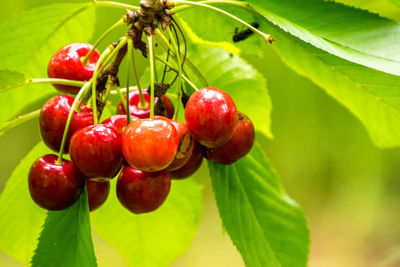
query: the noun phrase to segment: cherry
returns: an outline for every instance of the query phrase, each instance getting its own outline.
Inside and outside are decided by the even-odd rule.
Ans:
[[[181,167],[178,169],[169,171],[172,179],[183,179],[189,177],[195,173],[200,167],[202,163],[203,159],[203,157],[200,151],[200,144],[196,142],[195,143],[195,144],[191,155],[187,162]]]
[[[127,125],[127,116],[125,115],[113,115],[102,122],[102,124],[112,126],[118,130],[118,132],[122,135]],[[133,121],[138,120],[139,118],[135,116],[131,115],[132,122]]]
[[[186,104],[185,113],[186,124],[195,139],[202,144],[208,147],[217,147],[222,145],[228,141],[232,135],[237,123],[237,108],[232,98],[225,92],[216,88],[204,88],[193,93]]]
[[[183,166],[189,159],[192,153],[195,143],[194,139],[191,136],[185,123],[178,121],[172,120],[171,122],[175,127],[178,133],[179,139],[179,146],[174,161],[169,165],[167,169],[170,170],[174,170],[179,168]]]
[[[75,132],[70,141],[70,153],[71,159],[87,178],[95,178],[99,180],[105,180],[113,178],[117,174],[121,167],[123,160],[121,150],[121,136],[115,128],[111,126],[100,124],[92,125]]]
[[[88,194],[89,210],[89,211],[93,211],[100,207],[106,200],[109,194],[110,189],[110,185],[109,181],[103,182],[105,181],[102,181],[86,180],[86,185]]]
[[[178,149],[179,141],[179,137],[175,128],[168,118],[162,118],[158,117],[153,119],[142,119],[131,122],[127,127],[122,137],[122,151],[126,161],[133,167],[140,170],[151,172],[159,171],[166,168],[174,159]]]
[[[149,212],[154,210],[161,206],[170,192],[171,180],[168,171],[150,172],[145,172],[128,166],[123,169],[118,178],[117,183],[117,196],[121,204],[130,211],[137,214]]]
[[[45,144],[51,149],[57,152],[59,151],[61,144],[65,126],[67,121],[68,115],[71,109],[74,99],[73,97],[65,95],[59,95],[53,97],[45,103],[40,112],[39,119],[40,130],[41,136]],[[85,104],[81,104],[81,112],[73,114],[68,132],[64,149],[64,153],[68,153],[69,143],[71,137],[74,132],[80,129],[93,124],[93,113],[91,108],[87,108]]]
[[[150,103],[151,97],[148,93],[146,89],[143,89],[142,92],[145,102],[145,106],[143,107],[140,106],[140,95],[138,90],[131,92],[129,98],[130,98],[129,105],[130,113],[134,116],[141,118],[150,118]],[[171,100],[165,95],[161,97],[165,109],[164,112],[160,112],[163,114],[156,114],[159,115],[164,115],[169,118],[172,118],[174,113],[174,107]],[[121,100],[117,106],[116,114],[126,114],[126,109]],[[154,101],[156,106],[159,98],[155,97]]]
[[[44,209],[51,210],[61,210],[70,207],[78,198],[82,192],[84,187],[84,176],[79,171],[73,163],[67,160],[63,160],[61,165],[57,165],[57,156],[52,154],[48,154],[35,161],[30,169],[28,181],[30,194],[34,202]]]
[[[205,148],[203,151],[203,155],[208,159],[215,162],[222,164],[231,164],[247,154],[251,149],[254,143],[255,134],[255,130],[253,125],[251,121],[244,113],[238,112],[238,124],[235,129],[234,133],[229,141],[220,147],[214,148]]]
[[[91,79],[97,62],[100,56],[99,52],[95,49],[89,58],[86,65],[83,64],[82,60],[88,53],[92,49],[92,45],[84,43],[71,43],[59,49],[52,57],[49,62],[47,71],[48,77],[53,78],[68,79],[72,80],[87,81]],[[56,84],[53,85],[58,90],[71,94],[76,94],[80,88],[78,87]]]

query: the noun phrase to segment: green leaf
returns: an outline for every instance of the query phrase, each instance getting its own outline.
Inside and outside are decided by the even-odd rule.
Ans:
[[[154,266],[168,266],[182,253],[186,250],[195,234],[201,216],[202,206],[202,193],[201,186],[196,183],[192,178],[180,181],[173,181],[169,195],[166,201],[160,208],[153,212],[147,214],[135,215],[124,208],[119,202],[116,196],[110,196],[106,203],[101,208],[92,214],[92,222],[96,231],[103,238],[111,244],[123,257],[129,266],[153,267]],[[115,183],[112,183],[111,192],[115,192]]]
[[[306,266],[310,242],[304,214],[295,202],[289,198],[283,190],[275,173],[260,148],[256,145],[248,155],[232,165],[221,165],[209,161],[208,165],[212,179],[212,184],[220,215],[224,226],[248,267],[258,266],[263,267],[276,266],[289,267]]]
[[[72,42],[87,42],[91,37],[94,27],[95,13],[91,3],[87,4],[56,4],[38,8],[21,14],[16,18],[0,26],[0,69],[14,69],[23,74],[28,78],[32,78],[47,77],[47,64],[53,54],[61,47]],[[23,107],[36,101],[47,95],[56,92],[50,85],[41,85],[17,88],[8,91],[1,94],[0,103],[2,110],[0,113],[0,122],[6,121],[16,116]]]
[[[268,20],[285,31],[308,43],[329,53],[349,61],[391,74],[396,75],[400,75],[400,49],[398,44],[400,41],[400,27],[398,23],[366,11],[330,1],[312,0],[277,1],[269,0],[248,0],[249,3]]]
[[[39,116],[40,110],[39,110],[20,116],[13,120],[7,122],[1,123],[0,124],[0,137],[7,131],[27,121],[35,118]]]
[[[19,84],[21,84],[25,82],[24,74],[17,71],[11,70],[6,70],[2,69],[1,71],[0,69],[0,93],[1,93],[9,88]]]
[[[31,198],[28,188],[28,173],[31,166],[35,160],[49,152],[49,150],[42,142],[35,146],[32,150],[20,163],[13,172],[11,176],[8,180],[3,191],[0,196],[0,249],[18,260],[24,262],[27,266],[30,261],[37,244],[37,240],[46,217],[46,211],[38,207]]]
[[[301,74],[309,78],[324,89],[333,97],[345,106],[365,125],[375,144],[381,147],[391,147],[400,145],[400,102],[398,102],[400,89],[400,80],[398,76],[392,75],[362,66],[342,59],[315,47],[293,36],[286,31],[272,24],[265,18],[260,18],[256,21],[261,24],[261,29],[265,32],[271,33],[277,41],[272,46],[286,63]],[[209,17],[213,17],[213,25],[218,25],[228,31],[232,25],[224,24],[225,18],[221,15],[209,13]],[[190,23],[190,26],[195,30],[203,25]],[[216,37],[212,35],[206,35],[212,43]],[[354,9],[355,13],[360,10]],[[362,11],[363,14],[370,14]]]
[[[91,234],[87,191],[85,189],[78,200],[73,206],[61,211],[49,211],[43,228],[35,254],[32,259],[32,266],[64,266],[68,267],[73,266],[97,266]]]

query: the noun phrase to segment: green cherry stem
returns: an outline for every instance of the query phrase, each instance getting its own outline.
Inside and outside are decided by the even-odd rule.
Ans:
[[[155,80],[154,60],[153,41],[153,36],[147,36],[149,50],[150,58],[149,56],[150,66],[150,82],[151,90],[150,109],[150,118],[154,118],[154,98],[155,84],[154,86]]]
[[[204,87],[208,87],[208,83],[207,81],[195,65],[187,58],[186,58],[185,62],[185,66],[188,66],[199,79],[202,83]],[[175,59],[176,62],[176,55],[173,51],[175,50],[169,42],[166,36],[158,29],[155,30],[156,36],[160,37],[161,40],[163,44],[167,46],[167,48],[165,48],[162,44],[161,47],[166,49],[165,50],[166,52],[169,48],[171,54]]]
[[[93,52],[102,40],[111,32],[115,29],[124,24],[124,20],[122,19],[121,19],[118,21],[104,32],[97,40],[94,44],[92,48],[85,57],[81,59],[83,65],[85,65],[87,64],[89,59]]]
[[[126,35],[125,37],[121,38],[118,44],[113,50],[110,55],[103,63],[103,64],[98,72],[99,73],[101,73],[105,67],[106,67],[119,51],[120,49],[126,45],[128,37],[127,39]]]
[[[137,86],[130,86],[129,88],[129,92],[131,92],[139,89],[138,88]],[[116,90],[112,90],[110,91],[110,95],[117,95],[119,94],[117,88]],[[121,95],[126,92],[126,88],[120,88],[119,90],[121,93]]]
[[[139,7],[130,5],[122,3],[110,1],[102,1],[92,0],[92,3],[95,5],[100,6],[111,7],[123,9],[138,10],[141,8]]]
[[[131,38],[130,37],[127,41],[127,54],[128,52],[127,61],[127,80],[126,87],[129,88],[130,78],[130,70],[132,63],[132,57],[129,55],[132,55],[133,51],[133,42]],[[128,124],[132,121],[132,117],[130,111],[130,103],[129,90],[126,90],[126,101],[125,108],[127,116],[127,124]]]
[[[173,117],[173,120],[176,120],[177,116],[179,112],[179,108],[182,95],[182,83],[183,85],[182,78],[182,74],[183,76],[182,69],[181,60],[180,56],[180,52],[176,42],[169,26],[167,29],[169,36],[170,34],[170,39],[173,45],[177,60],[178,70],[178,76],[179,74],[178,81],[178,93],[176,107]]]
[[[10,121],[0,123],[0,136],[6,132],[7,131],[25,122],[35,118],[39,116],[40,112],[40,109],[20,116]]]
[[[11,86],[5,88],[1,90],[0,89],[0,94],[12,89],[25,86],[27,85],[40,84],[50,83],[53,84],[59,84],[72,86],[81,87],[86,83],[82,81],[70,80],[66,79],[48,78],[30,78],[25,81],[25,82]]]
[[[57,164],[61,165],[62,163],[63,154],[67,136],[68,134],[69,127],[72,119],[73,113],[74,113],[77,106],[80,101],[81,97],[90,89],[91,81],[85,83],[76,96],[71,107],[71,109],[68,115],[66,123],[64,130],[63,136],[60,148],[58,157]]]
[[[148,105],[145,100],[143,95],[142,90],[140,83],[140,80],[138,76],[136,65],[135,57],[134,53],[134,49],[133,48],[131,53],[133,68],[136,82],[138,91],[139,91],[139,95],[140,101],[138,106],[143,109],[147,109]],[[128,86],[127,88],[129,88]],[[129,54],[128,55],[129,57]]]
[[[211,1],[197,2],[182,0],[176,0],[175,2],[176,6],[182,5],[195,6],[197,6],[207,8],[215,11],[225,15],[242,24],[250,29],[254,32],[261,36],[265,41],[271,43],[274,41],[271,35],[270,34],[266,34],[262,32],[246,22],[228,12],[213,6],[207,4],[205,3],[216,4],[226,4],[238,6],[254,12],[249,4],[245,2],[233,1]],[[186,8],[183,6],[181,8],[177,7],[173,10],[176,12],[179,10],[182,10]]]
[[[94,124],[98,124],[97,104],[97,95],[96,91],[98,72],[99,74],[99,69],[101,65],[105,58],[109,56],[114,48],[113,46],[109,46],[101,55],[98,60],[96,64],[95,71],[94,70],[92,81],[93,81],[91,86],[92,90],[92,104],[93,114]]]

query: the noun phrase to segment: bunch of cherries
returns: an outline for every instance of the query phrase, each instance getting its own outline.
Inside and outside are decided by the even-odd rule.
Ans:
[[[117,113],[98,124],[94,124],[94,109],[83,103],[72,112],[73,96],[80,89],[69,85],[54,84],[55,88],[67,94],[56,96],[47,101],[41,110],[39,119],[41,136],[44,143],[51,149],[58,152],[62,149],[60,155],[69,153],[71,161],[54,154],[45,155],[34,162],[29,173],[29,190],[32,198],[39,206],[48,210],[61,210],[70,206],[78,199],[86,184],[90,211],[95,210],[106,201],[110,188],[109,180],[118,175],[116,191],[118,199],[123,206],[133,213],[143,213],[155,210],[164,202],[170,192],[171,179],[182,179],[190,176],[198,170],[204,158],[222,164],[231,164],[248,153],[253,145],[255,135],[253,124],[247,116],[238,111],[232,98],[225,92],[216,88],[203,88],[192,94],[185,104],[185,122],[173,120],[174,107],[168,96],[155,97],[155,102],[162,101],[165,107],[162,113],[150,118],[150,94],[145,90],[132,91],[129,97],[129,116],[122,101],[117,106]],[[61,48],[51,59],[48,66],[48,77],[53,78],[87,81],[91,79],[100,55],[95,49],[85,64],[80,60],[92,50],[92,45],[81,43],[72,43]],[[67,121],[71,111],[70,124],[66,129]]]

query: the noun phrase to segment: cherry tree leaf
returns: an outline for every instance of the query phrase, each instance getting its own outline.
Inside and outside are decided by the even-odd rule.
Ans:
[[[82,4],[77,3],[73,4],[56,4],[38,8],[22,13],[15,19],[0,25],[0,69],[12,69],[20,73],[24,74],[26,78],[32,78],[47,77],[47,64],[51,57],[58,49],[66,44],[73,42],[86,42],[91,38],[94,26],[95,13],[91,3]],[[16,116],[24,106],[35,102],[47,95],[55,94],[55,91],[51,85],[38,85],[27,87],[21,87],[6,91],[1,93],[2,89],[10,85],[11,77],[6,84],[0,82],[0,104],[2,108],[0,115],[0,122],[6,121]]]
[[[38,266],[63,266],[67,267],[72,266],[97,266],[92,240],[89,213],[88,198],[86,188],[78,200],[70,207],[61,211],[49,211],[42,230],[37,248],[31,262],[33,267]]]
[[[248,155],[231,165],[222,165],[208,161],[212,184],[220,215],[224,226],[242,256],[246,266],[251,267],[257,266],[262,267],[276,266],[293,267],[307,266],[307,261],[309,250],[310,240],[305,218],[303,213],[297,204],[289,198],[282,188],[274,171],[260,148],[256,145]]]
[[[0,229],[0,249],[20,261],[28,265],[38,242],[37,241],[41,231],[41,227],[45,221],[46,215],[46,211],[37,206],[31,198],[28,188],[28,173],[30,168],[34,161],[45,154],[50,152],[48,148],[41,142],[30,151],[21,161],[8,180],[0,196]]]
[[[145,214],[136,215],[130,212],[121,205],[115,195],[110,196],[106,203],[100,209],[95,211],[92,216],[92,222],[97,233],[114,247],[123,257],[129,266],[139,266],[144,267],[161,266],[168,266],[181,254],[187,249],[196,232],[202,211],[202,193],[201,186],[192,179],[177,181],[173,181],[171,187],[171,191],[166,201],[160,208],[153,212]],[[111,184],[110,192],[115,192],[115,182]]]

